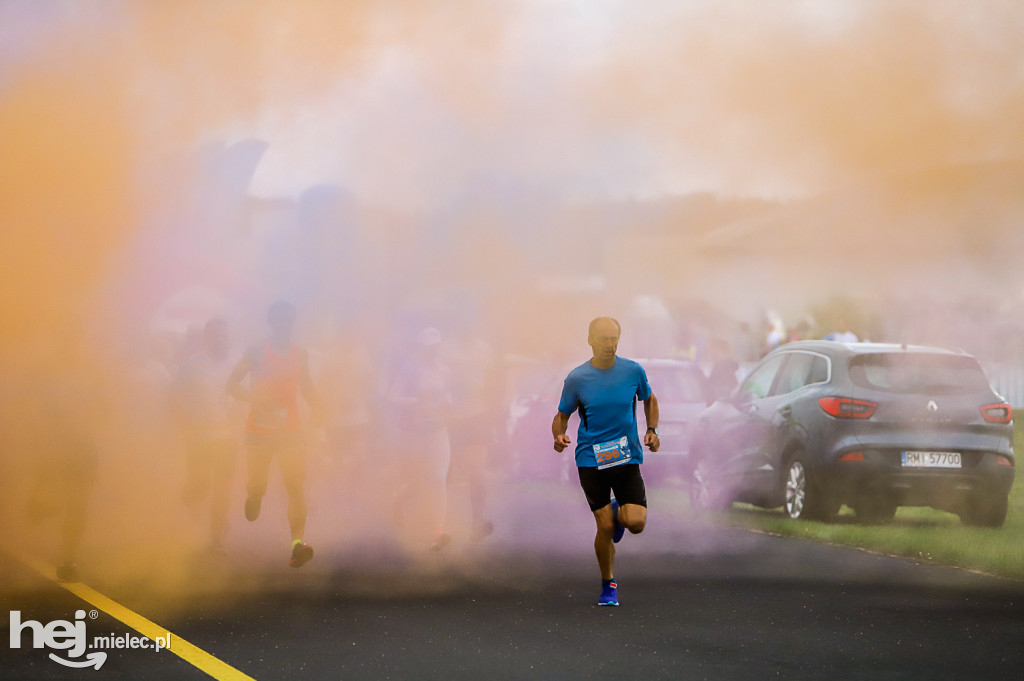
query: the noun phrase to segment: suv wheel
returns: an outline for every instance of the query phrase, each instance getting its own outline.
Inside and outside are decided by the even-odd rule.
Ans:
[[[784,480],[784,509],[787,516],[792,519],[805,519],[829,521],[835,516],[838,511],[839,504],[827,496],[815,483],[812,475],[802,458],[796,457],[791,460],[787,468]]]
[[[708,465],[702,460],[697,463],[690,476],[689,491],[691,506],[697,510],[706,511],[723,511],[731,509],[731,500],[712,482]]]
[[[994,500],[974,499],[969,501],[967,507],[959,513],[962,522],[967,525],[980,527],[1001,528],[1006,520],[1008,505],[1008,497],[1003,496]]]

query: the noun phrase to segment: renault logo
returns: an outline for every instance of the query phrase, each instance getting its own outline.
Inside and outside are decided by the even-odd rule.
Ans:
[[[938,406],[936,402],[933,400],[927,403],[927,410],[931,412],[935,412],[938,410]]]

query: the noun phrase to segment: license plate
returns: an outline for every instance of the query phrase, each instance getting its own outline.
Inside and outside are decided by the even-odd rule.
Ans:
[[[906,451],[902,453],[902,467],[909,467],[942,468],[962,468],[961,455],[959,452],[938,452]]]

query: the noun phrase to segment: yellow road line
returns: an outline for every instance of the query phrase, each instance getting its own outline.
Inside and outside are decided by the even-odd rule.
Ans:
[[[55,569],[33,556],[18,553],[16,557],[31,568],[70,592],[145,636],[155,641],[158,636],[171,643],[168,650],[219,681],[254,681],[256,680],[185,640],[161,626],[125,607],[82,583],[61,582],[56,576]]]

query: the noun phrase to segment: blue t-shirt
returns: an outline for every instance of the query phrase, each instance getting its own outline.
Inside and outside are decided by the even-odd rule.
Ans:
[[[643,463],[643,449],[637,432],[636,401],[648,399],[653,394],[645,371],[639,363],[616,356],[614,365],[607,369],[596,369],[589,361],[573,369],[565,379],[558,410],[568,416],[579,408],[580,416],[575,457],[577,467],[605,467],[626,463]],[[598,455],[603,458],[599,464]]]

